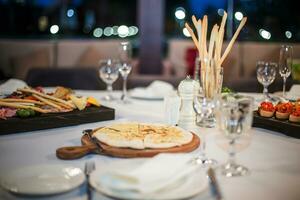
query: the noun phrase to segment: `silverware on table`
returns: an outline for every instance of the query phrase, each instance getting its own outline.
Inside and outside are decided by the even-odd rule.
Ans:
[[[92,193],[91,188],[89,182],[89,180],[91,172],[95,170],[95,165],[94,161],[89,161],[85,163],[85,167],[84,172],[85,172],[86,180],[87,185],[86,186],[87,200],[91,200],[92,198]]]
[[[209,178],[210,189],[212,194],[216,200],[220,200],[222,199],[222,195],[220,190],[219,185],[216,178],[214,170],[211,168],[209,168],[207,172],[207,174]]]

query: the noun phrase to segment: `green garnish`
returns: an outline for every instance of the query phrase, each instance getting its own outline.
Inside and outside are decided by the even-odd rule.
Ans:
[[[33,116],[37,115],[36,114],[36,112],[34,110],[30,109],[19,109],[19,111],[18,109],[16,113],[17,115],[17,116],[21,118],[25,118]]]

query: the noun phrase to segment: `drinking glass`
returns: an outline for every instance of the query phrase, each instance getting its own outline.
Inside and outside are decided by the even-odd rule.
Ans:
[[[285,92],[286,84],[286,79],[290,76],[292,67],[292,62],[293,50],[292,46],[283,45],[280,50],[279,67],[279,73],[280,75],[283,79],[283,98],[286,98],[286,90]]]
[[[121,64],[119,70],[120,73],[123,79],[123,92],[121,98],[122,102],[125,103],[129,103],[127,92],[127,80],[128,76],[131,71],[132,68],[131,59],[132,50],[131,45],[129,42],[121,42],[119,48],[119,57]]]
[[[106,83],[107,87],[107,94],[104,98],[104,100],[110,101],[115,99],[114,98],[112,94],[113,89],[112,84],[118,79],[119,73],[119,66],[120,64],[118,60],[106,59],[108,60],[101,60],[100,62],[99,75],[102,80]]]
[[[196,113],[196,125],[199,126],[209,128],[214,127],[216,122],[214,112],[215,104],[214,100],[205,97],[201,94],[195,94],[194,96],[193,107]],[[197,164],[201,164],[205,167],[215,165],[217,164],[217,161],[213,159],[209,158],[208,159],[205,152],[206,146],[206,136],[205,132],[200,132],[201,141],[200,150],[200,155],[195,158],[194,160]]]
[[[227,139],[229,148],[229,158],[227,162],[221,167],[221,173],[227,177],[241,176],[250,173],[248,168],[238,164],[235,162],[236,149],[239,145],[238,141],[248,135],[252,125],[253,115],[253,107],[254,101],[253,97],[243,96],[225,95],[220,98],[216,114],[217,118],[217,125],[221,133]]]
[[[268,93],[268,86],[272,83],[274,82],[276,75],[276,71],[277,65],[276,63],[272,63],[260,61],[258,61],[256,67],[258,68],[256,69],[258,82],[262,84],[264,88],[263,90],[264,98],[263,100],[266,101],[272,101],[272,99]]]

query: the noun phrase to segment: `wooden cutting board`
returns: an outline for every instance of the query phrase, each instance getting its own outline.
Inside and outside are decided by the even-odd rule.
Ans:
[[[114,147],[98,141],[98,143],[101,147],[100,152],[98,146],[93,143],[90,139],[88,135],[83,135],[81,139],[82,146],[74,147],[64,147],[57,149],[56,154],[58,158],[63,159],[67,159],[67,160],[80,158],[88,154],[92,153],[110,156],[115,157],[127,158],[148,157],[152,157],[160,153],[185,153],[190,152],[198,148],[200,144],[200,138],[192,132],[193,138],[191,142],[187,144],[180,146],[169,148],[144,149],[140,150],[141,149],[124,148]]]

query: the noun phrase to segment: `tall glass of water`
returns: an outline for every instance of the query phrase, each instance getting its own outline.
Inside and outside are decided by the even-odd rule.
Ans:
[[[292,46],[283,45],[280,50],[279,67],[279,73],[280,75],[283,79],[283,98],[286,98],[286,79],[290,76],[292,67],[292,64],[293,50]]]
[[[229,145],[229,158],[227,162],[221,167],[221,173],[226,176],[229,177],[246,175],[250,171],[245,167],[236,163],[235,159],[236,151],[236,145],[238,140],[244,136],[244,134],[248,134],[248,131],[251,129],[253,116],[253,109],[254,99],[250,97],[246,96],[226,95],[221,97],[218,104],[217,115],[217,125],[220,131],[224,136],[227,140]]]
[[[127,92],[127,80],[128,76],[131,71],[132,67],[131,61],[132,53],[132,48],[130,43],[128,42],[121,42],[119,48],[119,56],[121,64],[119,70],[120,73],[123,79],[123,92],[121,98],[122,102],[125,103],[129,103]]]
[[[263,92],[264,96],[264,101],[271,101],[271,98],[268,93],[268,86],[272,83],[274,82],[276,75],[277,68],[277,64],[275,63],[258,61],[257,64],[256,69],[258,82],[262,84],[264,88]]]
[[[104,98],[104,100],[110,101],[115,99],[114,98],[112,94],[113,89],[112,84],[118,79],[119,73],[120,62],[117,60],[108,59],[106,60],[101,60],[100,62],[99,75],[103,82],[105,82],[107,86],[107,94]]]

